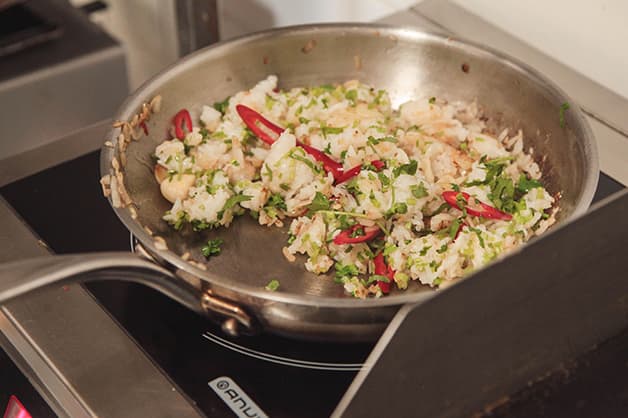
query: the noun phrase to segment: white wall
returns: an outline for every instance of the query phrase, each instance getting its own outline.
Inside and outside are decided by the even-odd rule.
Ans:
[[[452,0],[470,11],[552,56],[624,96],[628,98],[628,0]],[[419,0],[218,0],[222,39],[278,26],[318,22],[341,21],[371,21],[410,7]],[[109,0],[110,8],[101,18],[105,27],[116,36],[124,40],[128,55],[132,88],[136,87],[145,79],[176,59],[177,49],[174,33],[174,0]],[[88,0],[71,0],[77,5]]]
[[[454,0],[460,5],[498,26],[618,93],[628,98],[628,0],[526,0]]]
[[[620,94],[628,98],[628,0],[454,0],[459,5],[550,55]],[[420,1],[416,0],[220,0],[223,38],[228,38],[245,33],[277,26],[333,21],[371,21],[407,8]]]

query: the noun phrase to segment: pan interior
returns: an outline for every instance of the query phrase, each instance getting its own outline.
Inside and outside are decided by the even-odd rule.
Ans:
[[[569,100],[550,84],[505,59],[464,43],[407,30],[360,26],[324,26],[295,30],[286,29],[245,38],[200,51],[154,78],[131,97],[123,107],[118,117],[124,121],[138,111],[142,103],[159,94],[163,98],[160,112],[152,116],[147,125],[149,135],[131,143],[128,148],[125,175],[126,188],[137,207],[137,219],[131,219],[127,209],[117,209],[118,215],[151,251],[161,254],[169,262],[190,268],[179,256],[189,252],[191,260],[206,263],[207,271],[192,269],[202,278],[227,289],[259,294],[272,278],[281,282],[280,293],[286,295],[334,298],[350,298],[333,279],[333,274],[317,276],[304,270],[302,258],[293,263],[286,261],[281,250],[287,239],[287,229],[261,227],[247,215],[237,218],[230,228],[199,232],[189,230],[175,231],[160,218],[171,206],[161,195],[153,177],[151,156],[157,144],[167,138],[172,116],[182,108],[189,109],[193,119],[198,120],[202,104],[212,104],[253,85],[270,74],[277,74],[281,88],[316,85],[356,79],[388,91],[395,106],[413,98],[434,96],[448,100],[477,101],[495,132],[507,127],[514,131],[523,128],[526,148],[534,148],[534,154],[544,173],[543,180],[551,194],[561,193],[559,222],[588,206],[592,196],[591,178],[596,172],[588,129],[575,105],[564,115],[565,127],[561,126],[559,114],[561,105]],[[224,240],[221,254],[206,262],[200,251],[205,242],[216,237]],[[392,304],[404,294],[433,293],[428,287],[412,283],[406,292],[393,291],[387,300]],[[158,252],[144,225],[167,241],[169,252]],[[103,164],[108,167],[113,151],[103,153]]]

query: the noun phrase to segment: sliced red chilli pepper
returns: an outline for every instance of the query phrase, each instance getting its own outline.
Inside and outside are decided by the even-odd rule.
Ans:
[[[360,173],[362,169],[362,165],[358,165],[344,172],[340,177],[336,178],[336,184],[340,184],[345,182],[356,176]],[[369,164],[373,165],[378,172],[382,170],[385,166],[384,162],[380,160],[374,160]]]
[[[247,127],[259,138],[267,144],[271,145],[275,142],[277,138],[270,134],[273,133],[278,137],[284,130],[284,129],[268,120],[258,112],[242,104],[237,104],[236,110]],[[337,162],[321,151],[297,140],[297,145],[302,148],[317,161],[322,163],[326,172],[331,172],[337,185],[344,182],[357,175],[361,169],[361,165],[351,168],[345,172],[341,164]],[[384,162],[376,160],[371,163],[380,171],[384,166]]]
[[[236,107],[237,112],[247,127],[259,138],[267,144],[272,145],[284,130],[284,129],[276,125],[265,118],[261,114],[250,108],[239,103]],[[275,138],[271,134],[271,133],[277,134]]]
[[[335,180],[342,176],[343,172],[342,165],[332,159],[323,152],[316,149],[310,146],[297,141],[297,145],[301,147],[317,161],[322,163],[324,168],[326,172],[331,172]]]
[[[346,229],[342,231],[334,238],[333,242],[338,245],[347,244],[352,244],[365,242],[369,241],[375,237],[380,233],[380,228],[376,226],[368,227],[358,224]],[[356,236],[356,230],[361,230],[361,234]]]
[[[144,120],[140,124],[140,126],[142,129],[145,135],[148,136],[149,134],[148,128]]]
[[[382,281],[377,281],[377,283],[383,293],[385,294],[389,293],[391,285],[394,280],[394,276],[395,272],[391,266],[387,266],[383,255],[381,252],[375,256],[374,260],[375,274],[378,275],[387,277],[389,280],[388,282]]]
[[[379,160],[374,160],[370,163],[377,169],[375,170],[380,171],[384,168],[385,168],[385,164],[383,161]]]
[[[445,201],[451,206],[463,210],[458,205],[458,197],[460,194],[466,203],[464,207],[469,215],[492,219],[505,220],[507,221],[512,219],[512,215],[501,211],[496,208],[481,202],[474,198],[472,198],[470,203],[470,196],[467,192],[445,191],[442,195]]]
[[[185,133],[182,126],[184,123],[188,132],[192,132],[192,122],[191,117],[187,109],[182,109],[174,116],[173,121],[175,132],[175,137],[182,141],[185,137]]]

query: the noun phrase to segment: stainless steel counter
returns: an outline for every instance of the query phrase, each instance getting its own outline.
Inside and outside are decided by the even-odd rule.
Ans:
[[[62,417],[122,417],[126,416],[175,417],[198,417],[203,416],[109,315],[80,285],[45,289],[15,300],[0,308],[0,344],[55,412]],[[0,262],[15,260],[49,254],[49,250],[0,197]]]

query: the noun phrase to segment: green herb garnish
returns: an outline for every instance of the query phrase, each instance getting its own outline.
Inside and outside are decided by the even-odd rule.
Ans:
[[[223,212],[232,208],[237,204],[241,202],[248,201],[252,199],[252,196],[240,194],[232,196],[228,198],[223,208]]]
[[[339,134],[343,132],[345,128],[341,127],[333,127],[323,126],[322,128],[321,126],[321,131],[323,134],[325,136],[329,134]]]
[[[221,102],[215,102],[213,106],[213,107],[223,115],[225,114],[228,107],[229,106],[230,96],[229,96]]]
[[[561,128],[563,128],[566,126],[565,115],[565,111],[569,109],[570,107],[569,103],[565,102],[561,104],[559,111],[559,120]]]
[[[220,254],[221,250],[221,245],[223,244],[223,240],[219,238],[217,239],[207,241],[207,244],[201,248],[201,252],[204,257],[208,259],[212,256]]]
[[[266,290],[271,291],[275,291],[279,289],[280,283],[277,279],[272,279],[265,287]]]
[[[397,177],[402,174],[415,175],[416,171],[417,171],[418,163],[416,160],[411,160],[409,163],[401,165],[400,166],[395,168],[393,171],[394,176]]]
[[[348,91],[345,93],[345,98],[350,101],[352,106],[355,106],[358,94],[357,90],[353,89]]]
[[[462,225],[462,221],[460,218],[456,218],[451,224],[448,232],[449,236],[452,240],[455,239]]]
[[[516,187],[518,191],[522,193],[526,193],[530,190],[534,188],[544,187],[543,186],[538,180],[531,179],[528,179],[526,175],[525,174],[521,174]]]
[[[428,196],[428,193],[423,183],[419,183],[421,184],[411,186],[410,189],[413,196],[418,199]]]
[[[307,206],[308,210],[307,215],[312,216],[316,212],[322,210],[329,210],[331,205],[330,201],[328,199],[325,195],[320,192],[316,192],[315,196],[311,203]]]

